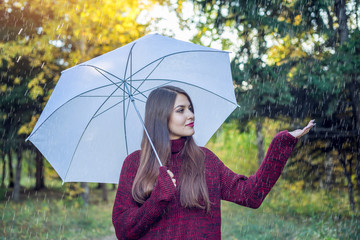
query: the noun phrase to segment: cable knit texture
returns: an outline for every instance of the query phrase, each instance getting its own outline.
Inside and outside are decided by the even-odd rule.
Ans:
[[[286,131],[282,131],[275,136],[270,145],[264,160],[255,175],[248,177],[234,173],[221,162],[216,155],[206,148],[201,148],[206,155],[205,164],[206,181],[209,193],[209,198],[212,203],[210,213],[206,213],[205,210],[193,208],[183,208],[180,203],[180,191],[174,186],[170,177],[167,172],[167,168],[174,173],[174,178],[178,181],[180,174],[182,160],[179,153],[184,146],[185,138],[172,141],[172,155],[166,166],[160,167],[158,179],[150,196],[142,206],[133,200],[131,192],[133,182],[139,165],[140,151],[135,151],[126,158],[122,168],[113,210],[112,220],[118,240],[119,239],[221,239],[221,220],[220,201],[224,200],[233,202],[251,208],[258,208],[278,179],[285,165],[297,142],[296,138],[292,136]]]

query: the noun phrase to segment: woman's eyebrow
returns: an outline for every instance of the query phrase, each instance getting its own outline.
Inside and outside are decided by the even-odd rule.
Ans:
[[[174,108],[175,109],[181,107],[182,108],[186,106],[183,105],[179,105]]]
[[[180,107],[181,108],[187,107],[184,105],[179,105],[174,108],[175,109]],[[192,106],[190,104],[187,106]]]

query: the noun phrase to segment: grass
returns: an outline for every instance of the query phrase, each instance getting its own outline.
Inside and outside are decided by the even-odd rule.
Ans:
[[[111,220],[111,213],[114,195],[114,191],[110,192],[109,197],[110,201],[107,203],[101,201],[98,196],[101,196],[100,190],[95,189],[91,189],[91,197],[89,206],[85,206],[80,198],[75,198],[71,200],[64,199],[64,192],[60,189],[48,189],[40,192],[22,191],[21,195],[22,201],[18,203],[13,202],[9,200],[10,194],[8,193],[5,201],[0,203],[1,220],[0,227],[2,229],[0,233],[0,239],[94,239],[113,234],[113,230]]]
[[[222,201],[222,238],[225,239],[308,239],[360,239],[360,220],[358,216],[346,216],[317,214],[315,212],[311,217],[304,215],[278,211],[269,208],[269,204],[265,204],[256,210],[241,207],[233,203]]]
[[[59,189],[48,189],[40,192],[22,191],[22,201],[15,203],[9,200],[9,192],[5,201],[0,202],[1,219],[0,224],[0,239],[101,239],[105,236],[114,235],[111,219],[112,201],[115,191],[109,191],[109,202],[105,203],[100,200],[101,191],[92,187],[90,205],[84,206],[80,198],[68,200],[64,197],[64,190]],[[288,203],[288,199],[280,197],[277,193],[284,186],[280,185],[273,193],[269,195],[261,207],[256,210],[250,209],[228,202],[222,201],[222,239],[359,239],[360,233],[360,217],[343,212],[332,211],[326,202],[320,201],[312,206],[308,205],[299,205],[299,201],[294,201],[294,204],[283,207]],[[318,193],[306,192],[300,198],[311,198]],[[287,190],[282,189],[285,194],[292,195]],[[323,205],[323,210],[319,211],[319,205]],[[322,194],[318,192],[319,198]],[[293,195],[293,200],[297,196]],[[298,209],[308,209],[302,211]]]

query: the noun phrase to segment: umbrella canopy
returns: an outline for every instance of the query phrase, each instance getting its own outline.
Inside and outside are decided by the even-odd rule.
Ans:
[[[210,138],[228,116],[237,106],[233,86],[228,52],[221,51],[155,34],[150,34],[115,50],[63,71],[59,80],[48,102],[28,139],[35,145],[54,168],[64,182],[92,182],[117,183],[123,162],[127,155],[140,148],[142,135],[144,131],[142,119],[144,115],[147,97],[152,90],[161,86],[170,85],[176,86],[185,90],[191,98],[195,109],[195,131],[194,138],[196,143],[201,146],[205,145]]]

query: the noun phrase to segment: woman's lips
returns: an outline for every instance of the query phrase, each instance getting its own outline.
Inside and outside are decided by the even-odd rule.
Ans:
[[[185,126],[194,127],[194,122],[190,123]]]

